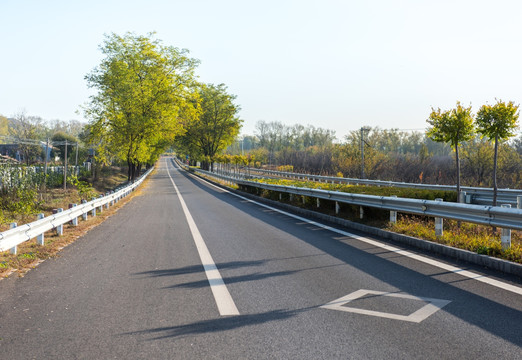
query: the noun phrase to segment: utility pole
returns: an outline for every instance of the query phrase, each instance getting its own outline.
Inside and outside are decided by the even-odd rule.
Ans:
[[[364,164],[364,134],[365,128],[363,127],[360,129],[361,133],[360,147],[361,151],[361,179],[364,179],[365,177]]]
[[[79,175],[78,166],[78,141],[76,144],[76,156],[75,167],[77,174],[76,172],[77,177]]]
[[[67,172],[67,140],[65,140],[65,149],[64,166],[64,180],[63,189],[66,190],[66,186]]]
[[[364,146],[366,142],[364,138],[365,131],[368,132],[372,129],[368,127],[362,127],[360,130],[361,134],[360,137],[361,139],[360,140],[361,160],[361,179],[365,179],[366,178],[364,166]]]
[[[47,166],[48,161],[49,145],[49,138],[47,138],[45,154],[44,172],[44,179],[43,186],[44,184],[44,189],[46,188],[46,184]]]

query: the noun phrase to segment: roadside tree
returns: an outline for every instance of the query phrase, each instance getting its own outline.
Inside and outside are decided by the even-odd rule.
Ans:
[[[427,121],[430,125],[427,131],[427,136],[437,142],[441,142],[450,143],[451,147],[455,150],[456,160],[457,197],[460,203],[460,167],[459,144],[472,139],[475,131],[474,129],[473,116],[471,112],[471,106],[467,107],[463,107],[458,101],[455,109],[444,111],[440,109],[433,109]]]
[[[114,34],[107,36],[101,50],[105,57],[99,66],[86,76],[89,87],[97,89],[98,93],[91,97],[91,101],[85,110],[87,116],[90,120],[89,129],[89,143],[95,147],[98,161],[107,161],[112,156],[125,160],[129,168],[128,177],[131,181],[138,175],[142,164],[152,164],[183,129],[180,120],[180,110],[186,101],[185,99],[194,80],[194,70],[199,61],[188,57],[188,51],[169,46],[165,46],[158,40],[152,39],[153,33],[148,37],[127,33],[122,36]]]
[[[490,140],[494,140],[493,182],[494,193],[493,202],[493,206],[497,206],[497,193],[498,189],[497,182],[497,167],[499,143],[507,140],[516,135],[516,130],[518,127],[519,109],[519,105],[515,105],[512,101],[506,103],[498,99],[496,105],[483,105],[478,112],[476,117],[477,129],[480,134]]]
[[[240,108],[234,102],[236,96],[227,93],[227,87],[223,84],[216,85],[210,84],[199,84],[196,91],[197,96],[193,97],[193,104],[194,110],[188,113],[195,116],[187,116],[187,122],[185,125],[186,132],[175,140],[178,147],[192,158],[196,158],[202,160],[202,168],[208,170],[212,165],[215,156],[234,142],[240,130],[242,122],[237,115]]]
[[[37,162],[43,153],[43,149],[41,140],[44,136],[45,130],[44,122],[42,118],[37,116],[29,116],[23,111],[14,116],[9,125],[9,135],[13,138],[15,142],[19,144],[19,148],[27,165]]]

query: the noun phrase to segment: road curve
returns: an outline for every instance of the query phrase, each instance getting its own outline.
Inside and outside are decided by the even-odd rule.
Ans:
[[[168,158],[163,158],[142,193],[105,222],[65,249],[58,258],[46,261],[22,278],[12,277],[0,281],[0,359],[520,359],[522,352],[522,297],[515,289],[522,289],[521,280],[421,254],[432,261],[419,261],[398,251],[318,226],[301,218],[296,218],[239,197],[179,170]],[[448,264],[506,284],[505,288],[460,275],[458,271],[447,271]]]

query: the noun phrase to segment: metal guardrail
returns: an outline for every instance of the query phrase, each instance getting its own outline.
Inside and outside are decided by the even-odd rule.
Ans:
[[[288,186],[265,184],[218,174],[190,167],[190,171],[227,181],[233,182],[242,186],[248,186],[301,196],[313,197],[343,203],[376,208],[411,214],[429,216],[498,227],[507,229],[522,230],[522,209],[457,203],[453,203],[438,201],[391,197],[357,194]]]
[[[452,191],[456,191],[456,186],[446,185],[421,184],[389,181],[335,177],[296,173],[252,168],[246,168],[250,177],[257,177],[256,173],[272,175],[267,177],[272,178],[290,178],[322,182],[330,182],[365,185],[393,187],[412,188],[429,190]],[[460,191],[465,193],[465,202],[469,204],[491,205],[493,197],[493,188],[470,187],[462,186]],[[497,194],[497,203],[508,204],[515,207],[517,206],[517,196],[522,196],[522,190],[518,189],[498,189]]]
[[[38,236],[50,230],[57,228],[61,225],[73,221],[79,217],[90,212],[95,212],[97,208],[101,208],[113,204],[122,198],[126,196],[142,183],[145,178],[149,175],[153,168],[151,168],[133,183],[116,190],[112,193],[100,197],[67,210],[48,216],[36,221],[22,225],[0,233],[0,251],[5,251],[11,249],[16,253],[16,246],[22,243]]]

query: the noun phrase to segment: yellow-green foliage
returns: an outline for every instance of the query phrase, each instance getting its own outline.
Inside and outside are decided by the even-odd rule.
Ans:
[[[387,196],[396,195],[397,197],[418,199],[433,200],[437,198],[441,198],[445,201],[454,202],[456,201],[456,192],[451,191],[428,190],[392,187],[384,187],[360,185],[338,184],[324,183],[309,181],[302,181],[282,179],[255,179],[256,182],[278,185],[327,190],[333,191],[380,196]]]
[[[293,172],[294,168],[293,165],[282,165],[277,167],[277,170],[283,172]]]
[[[467,223],[461,223],[459,228],[456,221],[445,220],[444,225],[444,232],[442,237],[435,237],[434,224],[432,220],[423,220],[417,217],[402,216],[395,224],[389,224],[387,230],[443,244],[450,246],[467,250],[481,254],[503,258],[515,262],[522,263],[522,254],[521,237],[518,232],[512,232],[512,245],[510,249],[502,250],[500,239],[500,232],[493,233],[491,228],[479,225]]]

